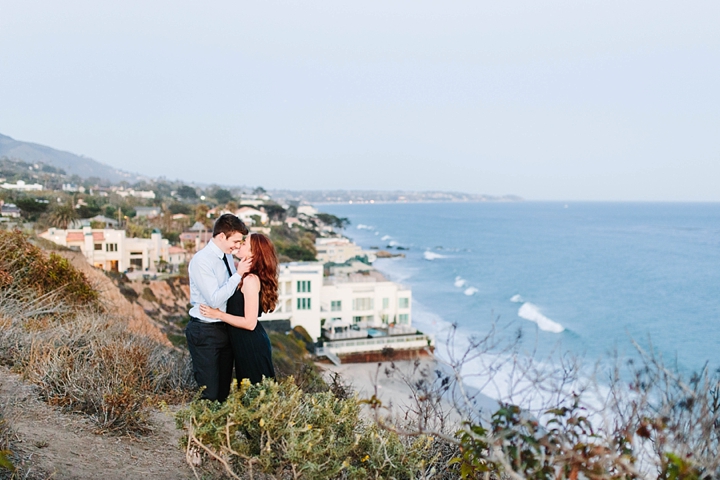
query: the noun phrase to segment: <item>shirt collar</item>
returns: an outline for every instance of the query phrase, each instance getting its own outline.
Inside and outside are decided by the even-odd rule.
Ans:
[[[219,258],[223,258],[225,255],[223,251],[215,244],[214,239],[211,239],[208,243],[208,247],[209,247],[213,254]]]

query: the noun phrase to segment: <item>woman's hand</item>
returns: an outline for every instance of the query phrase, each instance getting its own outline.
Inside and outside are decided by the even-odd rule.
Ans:
[[[220,319],[220,316],[222,312],[218,309],[216,308],[212,308],[206,305],[202,304],[200,306],[200,312],[204,317],[214,319]]]

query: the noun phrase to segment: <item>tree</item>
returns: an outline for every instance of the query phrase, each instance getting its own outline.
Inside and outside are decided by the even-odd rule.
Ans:
[[[233,196],[229,190],[223,189],[218,189],[214,192],[214,196],[218,203],[219,204],[226,204],[233,200],[234,200]]]
[[[267,193],[265,189],[263,187],[259,186],[253,190],[253,194],[256,195],[263,195]]]
[[[53,207],[48,218],[50,224],[55,227],[63,229],[67,229],[69,224],[73,221],[78,218],[78,214],[71,204],[65,203],[63,204],[59,204]]]
[[[318,213],[316,216],[320,221],[327,225],[340,229],[344,229],[350,222],[348,218],[344,217],[338,217],[334,215],[325,213]]]
[[[48,208],[48,201],[43,199],[39,199],[28,197],[20,198],[15,202],[17,207],[22,211],[24,217],[30,220],[35,220],[39,214],[44,213]]]
[[[175,203],[170,204],[168,208],[171,214],[190,214],[191,212],[191,207],[187,205],[182,203],[177,202]]]
[[[286,210],[282,206],[275,204],[264,204],[261,208],[268,216],[270,220],[277,221],[284,221],[287,215]]]
[[[177,191],[177,195],[181,198],[186,199],[197,199],[198,197],[196,190],[192,187],[184,185],[180,187],[179,187]]]

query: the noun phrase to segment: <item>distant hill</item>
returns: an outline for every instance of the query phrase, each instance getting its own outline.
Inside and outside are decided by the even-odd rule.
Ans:
[[[459,192],[433,191],[384,191],[362,190],[334,190],[312,191],[276,190],[268,190],[272,198],[279,201],[317,203],[364,203],[385,202],[390,203],[423,202],[483,202],[487,201],[498,202],[511,202],[524,201],[521,197],[514,195],[493,196],[482,194],[471,194]]]
[[[6,157],[10,159],[20,160],[30,163],[43,162],[54,167],[63,169],[68,175],[77,175],[83,178],[96,177],[114,182],[126,181],[133,183],[145,179],[139,175],[125,172],[86,157],[63,151],[34,143],[19,141],[7,136],[0,134],[0,157]]]

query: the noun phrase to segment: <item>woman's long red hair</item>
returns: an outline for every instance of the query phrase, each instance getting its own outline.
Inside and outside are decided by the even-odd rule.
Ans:
[[[260,304],[262,312],[268,313],[274,311],[277,305],[278,299],[278,261],[276,251],[274,246],[270,239],[265,235],[260,233],[252,233],[249,237],[252,256],[252,260],[250,271],[244,274],[243,278],[251,273],[257,275],[260,281],[261,286],[260,295]]]

